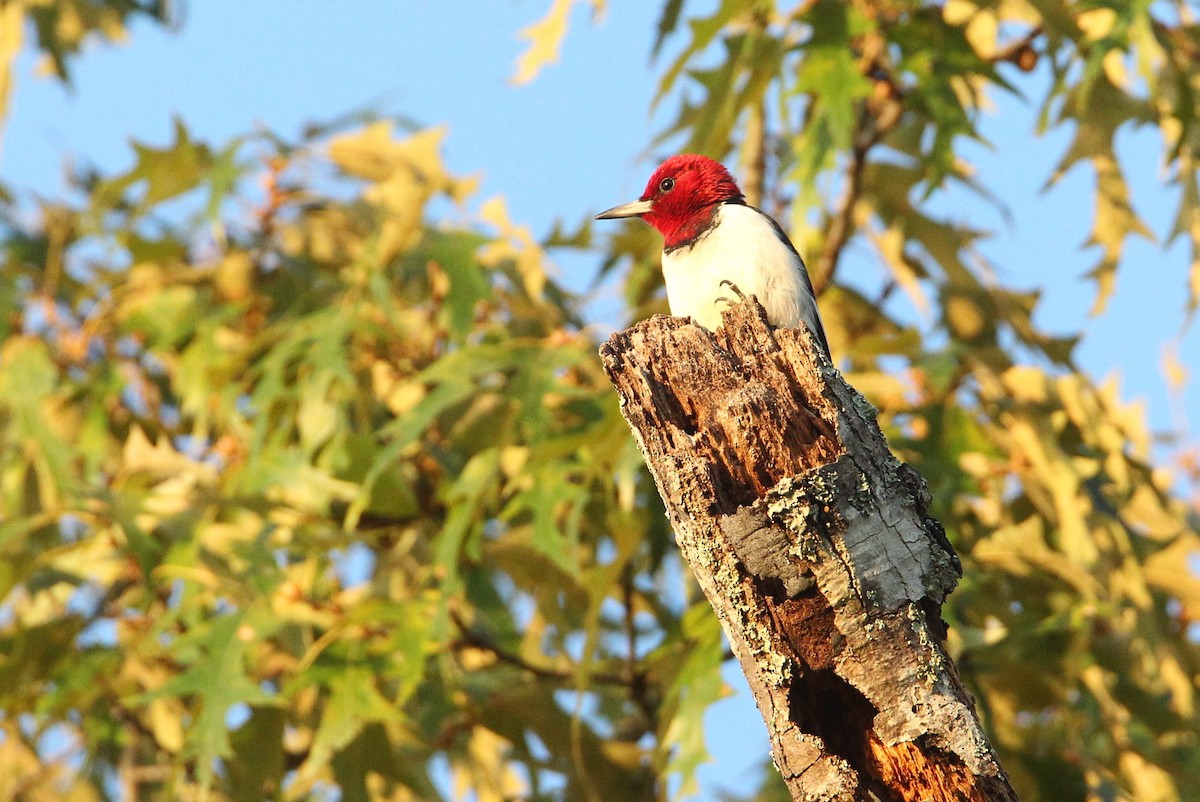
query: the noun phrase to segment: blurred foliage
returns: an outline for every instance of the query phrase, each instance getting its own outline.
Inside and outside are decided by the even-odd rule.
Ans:
[[[702,714],[724,691],[719,671],[726,657],[716,619],[681,571],[659,501],[582,327],[581,303],[548,274],[548,245],[599,248],[605,275],[623,278],[632,318],[662,309],[656,236],[634,224],[595,245],[586,227],[541,244],[494,198],[473,202],[473,182],[446,173],[438,152],[443,132],[378,122],[287,141],[266,134],[217,145],[197,141],[180,121],[168,145],[136,144],[136,164],[124,175],[78,175],[72,199],[0,202],[0,799],[440,799],[470,790],[479,799],[641,800],[693,793],[695,768],[705,759]],[[1073,338],[1048,335],[1033,322],[1038,293],[1001,286],[974,246],[983,234],[935,216],[929,202],[948,186],[978,187],[957,149],[975,130],[989,92],[1037,91],[1044,127],[1069,126],[1075,138],[1055,175],[1084,164],[1095,174],[1096,302],[1108,298],[1127,236],[1143,233],[1112,140],[1126,126],[1151,125],[1162,133],[1165,181],[1181,199],[1172,235],[1189,241],[1193,256],[1181,318],[1200,296],[1200,215],[1196,173],[1199,30],[1185,3],[806,1],[794,7],[726,0],[708,17],[668,0],[656,35],[664,64],[660,102],[680,105],[667,139],[741,164],[741,175],[810,255],[835,356],[876,406],[895,449],[929,480],[937,512],[963,558],[966,576],[946,606],[952,650],[1024,799],[1186,799],[1199,784],[1197,511],[1184,477],[1156,457],[1143,410],[1076,369]],[[136,12],[165,18],[161,4],[0,1],[0,56],[26,14],[60,75],[88,29],[108,35]],[[526,81],[557,54],[571,3],[557,2],[533,28],[517,77]],[[880,287],[847,284],[837,269],[850,242],[872,250],[891,275]],[[739,798],[781,799],[770,772],[763,787]]]
[[[14,74],[15,60],[22,51],[27,33],[33,32],[33,45],[42,55],[41,71],[66,80],[70,78],[69,61],[78,55],[89,40],[98,38],[113,42],[125,41],[128,36],[127,28],[135,18],[146,17],[162,24],[171,24],[174,18],[175,4],[170,0],[0,0],[0,124],[4,120],[15,79]]]
[[[569,12],[577,0],[551,0],[551,5],[544,17],[523,29],[519,35],[528,43],[516,63],[516,70],[512,78],[513,83],[518,85],[528,83],[535,79],[543,68],[558,61],[560,48],[568,27]],[[587,0],[595,17],[601,15],[607,6],[607,0]]]

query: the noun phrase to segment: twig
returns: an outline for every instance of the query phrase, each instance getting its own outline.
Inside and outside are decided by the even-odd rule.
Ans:
[[[1021,69],[1025,71],[1031,70],[1036,62],[1037,53],[1032,49],[1032,42],[1043,33],[1043,28],[1040,24],[1032,27],[1026,35],[1008,45],[991,56],[988,60],[993,63],[1010,62],[1017,65]]]
[[[629,686],[631,699],[645,717],[647,730],[651,732],[657,732],[657,707],[649,697],[645,671],[639,671],[637,666],[636,631],[634,604],[633,570],[627,563],[622,574],[622,590],[625,612],[624,621],[627,643],[626,671],[630,681]]]
[[[750,104],[742,148],[742,184],[746,201],[752,206],[761,207],[763,203],[766,171],[766,145],[767,135],[765,103],[761,97]],[[756,38],[764,35],[769,23],[769,16],[761,10],[753,14],[750,26],[751,35]]]
[[[535,664],[516,654],[505,649],[497,644],[489,637],[468,626],[457,612],[451,612],[451,617],[461,634],[460,639],[452,644],[452,648],[459,649],[466,647],[478,648],[488,652],[501,662],[512,665],[541,679],[568,682],[575,679],[576,675],[570,671]],[[635,672],[631,674],[607,672],[590,672],[589,676],[592,681],[602,684],[632,687],[639,681],[644,682],[645,678],[643,672]]]
[[[855,143],[844,175],[845,187],[828,227],[825,244],[815,263],[812,278],[815,292],[820,294],[832,280],[842,252],[853,231],[853,215],[855,206],[861,194],[862,175],[869,151],[883,139],[899,122],[903,109],[898,104],[902,91],[890,74],[876,58],[872,60],[866,71],[876,78],[883,93],[879,103],[864,102],[859,123],[855,132]],[[1036,62],[1037,53],[1032,49],[1032,42],[1043,33],[1042,26],[1038,25],[1030,29],[1025,35],[994,54],[990,59],[993,63],[1011,62],[1027,72]]]
[[[742,148],[742,185],[746,202],[752,206],[761,207],[763,202],[764,189],[766,138],[765,111],[763,102],[756,102],[751,108],[747,119],[745,135]]]
[[[842,252],[852,233],[854,209],[861,195],[863,171],[866,165],[868,153],[877,144],[895,127],[901,116],[900,109],[893,102],[876,116],[868,103],[863,106],[850,159],[846,166],[844,178],[845,186],[836,211],[831,218],[824,245],[815,263],[812,278],[815,292],[819,295],[832,280]]]

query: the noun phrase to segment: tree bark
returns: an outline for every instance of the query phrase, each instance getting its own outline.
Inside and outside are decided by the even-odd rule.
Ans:
[[[601,350],[603,362],[663,498],[683,554],[720,619],[766,723],[775,762],[795,800],[988,800],[1016,800],[944,646],[940,605],[962,574],[960,565],[940,525],[926,514],[930,498],[922,477],[891,455],[868,402],[849,386],[802,329],[772,330],[754,299],[727,310],[722,328],[714,334],[685,319],[658,316],[612,336]]]

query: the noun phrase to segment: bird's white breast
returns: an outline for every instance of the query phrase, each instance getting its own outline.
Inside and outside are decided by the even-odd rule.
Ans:
[[[795,327],[802,320],[820,341],[823,337],[810,280],[803,263],[764,214],[752,207],[730,203],[720,207],[713,227],[692,245],[663,253],[662,266],[670,308],[673,315],[691,317],[703,327],[714,330],[721,325],[721,311],[737,296],[720,282],[727,280],[733,283],[746,295],[755,295],[766,311],[770,323],[777,327]]]

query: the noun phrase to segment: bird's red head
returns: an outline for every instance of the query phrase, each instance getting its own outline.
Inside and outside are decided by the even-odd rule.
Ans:
[[[742,202],[743,195],[727,169],[721,164],[707,157],[693,154],[681,154],[669,158],[658,167],[650,178],[642,195],[638,201],[613,208],[599,215],[600,219],[615,217],[640,216],[652,225],[663,235],[665,249],[689,241],[709,226],[720,202]]]

